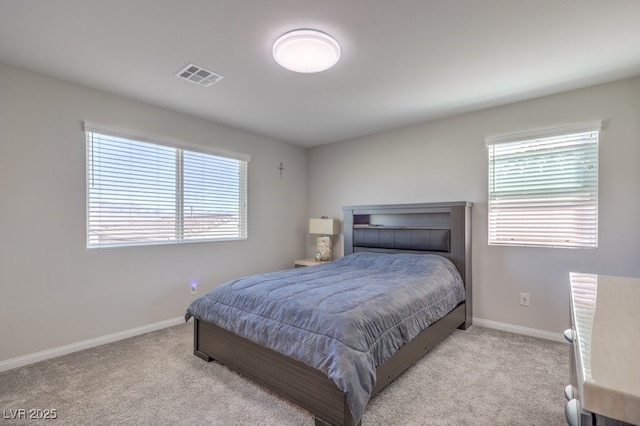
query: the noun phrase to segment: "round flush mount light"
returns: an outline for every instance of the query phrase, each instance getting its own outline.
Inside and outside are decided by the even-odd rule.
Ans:
[[[340,58],[341,51],[337,41],[327,34],[316,30],[306,29],[301,29],[288,32],[279,37],[274,44],[273,49],[273,56],[277,63],[288,70],[301,73],[314,73],[326,70],[334,66]]]

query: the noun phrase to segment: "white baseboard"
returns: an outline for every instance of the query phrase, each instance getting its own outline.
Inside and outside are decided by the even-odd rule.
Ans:
[[[48,359],[124,339],[180,324],[184,323],[184,316],[175,318],[140,327],[87,340],[27,355],[3,361],[0,361],[0,372],[5,371]],[[561,342],[566,342],[562,333],[555,333],[542,330],[493,321],[474,317],[473,324],[483,327],[495,329]]]
[[[175,318],[111,334],[66,345],[43,351],[3,361],[0,361],[0,372],[63,355],[131,337],[184,323],[184,316]]]
[[[531,328],[499,322],[473,317],[473,324],[478,326],[506,331],[525,335],[550,340],[566,343],[563,333],[555,333],[547,331]]]

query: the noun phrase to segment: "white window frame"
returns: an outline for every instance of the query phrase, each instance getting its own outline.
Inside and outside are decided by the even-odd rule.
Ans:
[[[527,246],[569,248],[598,248],[598,151],[601,121],[595,121],[527,132],[485,138],[489,158],[488,207],[488,244],[498,246]]]
[[[245,240],[248,234],[247,184],[250,156],[222,150],[205,148],[161,137],[89,122],[84,122],[86,136],[86,248],[192,243],[199,242]],[[133,177],[133,171],[126,172],[126,166],[115,166],[107,164],[111,158],[118,158],[119,163],[124,156],[116,157],[113,153],[105,155],[102,177],[108,182],[97,190],[95,180],[99,165],[94,146],[98,139],[94,139],[93,135],[111,140],[114,145],[128,143],[135,154],[126,160],[126,164],[140,166],[140,152],[148,148],[162,156],[161,167],[154,169],[155,177],[141,179]],[[126,196],[131,196],[131,208],[115,208],[107,206],[113,200],[120,202]],[[202,213],[193,215],[193,209],[185,208],[186,197],[191,197],[192,202]],[[149,193],[140,198],[140,186],[144,183],[150,185]],[[102,147],[109,149],[106,141]],[[150,220],[145,221],[145,214]]]

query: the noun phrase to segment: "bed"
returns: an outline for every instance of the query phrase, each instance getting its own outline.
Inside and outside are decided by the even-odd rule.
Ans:
[[[245,277],[225,284],[193,302],[187,312],[187,318],[194,316],[194,354],[207,361],[215,360],[266,386],[312,412],[316,417],[316,424],[357,425],[368,400],[458,327],[465,329],[471,325],[472,311],[470,236],[471,202],[448,203],[354,206],[343,208],[344,257],[328,264]],[[416,292],[427,274],[451,287],[438,286],[427,294]],[[399,273],[403,273],[402,288],[398,291],[405,304],[392,305],[397,297],[391,297]],[[364,317],[381,317],[382,326],[360,319]],[[284,323],[288,316],[298,316],[302,325]],[[388,327],[389,315],[399,318],[399,324]],[[351,302],[359,293],[361,301]]]

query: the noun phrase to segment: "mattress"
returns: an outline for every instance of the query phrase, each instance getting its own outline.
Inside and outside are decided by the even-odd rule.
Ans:
[[[359,422],[372,392],[376,378],[375,369],[393,355],[400,347],[414,338],[431,324],[446,315],[465,299],[463,280],[455,267],[447,258],[436,255],[404,254],[385,254],[358,252],[322,265],[254,275],[227,282],[193,301],[186,311],[185,319],[196,317],[322,371],[346,394],[347,404],[355,420]]]

